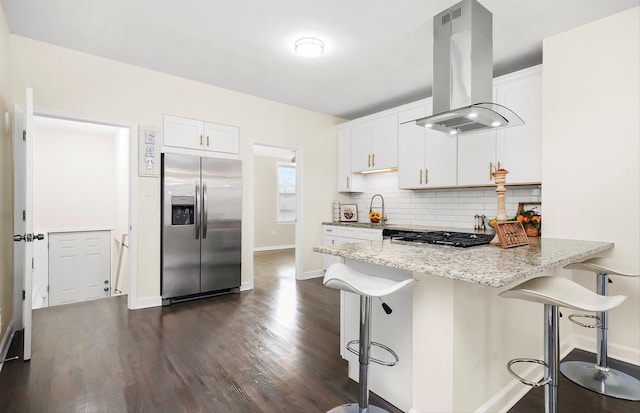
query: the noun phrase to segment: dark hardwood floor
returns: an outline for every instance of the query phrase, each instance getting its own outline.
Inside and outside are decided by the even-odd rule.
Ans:
[[[358,385],[347,379],[347,364],[339,357],[339,293],[323,287],[320,279],[294,281],[292,251],[262,252],[255,255],[255,289],[250,292],[176,304],[169,307],[127,311],[125,296],[36,310],[33,314],[33,349],[31,362],[7,361],[0,373],[0,412],[117,412],[204,412],[227,413],[276,412],[280,413],[325,412],[336,405],[357,400]],[[560,412],[584,412],[639,413],[640,404],[607,398],[564,381],[560,393]],[[510,412],[515,413],[533,413],[544,412],[540,389],[530,391]],[[395,413],[401,412],[372,394],[372,403]],[[21,338],[16,335],[8,356],[20,354]],[[622,364],[622,370],[638,375],[638,368]],[[594,357],[579,352],[574,357]]]

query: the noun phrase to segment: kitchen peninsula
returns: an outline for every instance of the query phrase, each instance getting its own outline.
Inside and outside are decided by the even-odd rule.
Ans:
[[[505,369],[506,361],[515,357],[540,357],[542,353],[542,309],[537,305],[501,299],[498,295],[503,289],[538,275],[552,275],[556,268],[573,261],[585,259],[613,248],[614,243],[608,242],[531,238],[529,245],[507,249],[489,245],[466,248],[426,244],[411,244],[389,239],[314,247],[314,251],[343,258],[346,264],[366,273],[396,279],[412,277],[418,280],[414,287],[383,299],[394,309],[390,316],[374,305],[372,338],[397,350],[401,362],[393,368],[371,365],[370,388],[406,412],[439,412],[502,411],[529,388],[515,383]],[[358,296],[341,292],[341,346],[358,336]],[[357,381],[357,359],[340,348],[341,353],[349,362],[349,376]],[[561,335],[561,353],[565,355],[572,347],[570,334]],[[524,372],[531,380],[542,373],[532,369]]]

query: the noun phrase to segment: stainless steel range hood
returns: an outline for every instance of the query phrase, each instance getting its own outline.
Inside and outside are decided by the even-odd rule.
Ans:
[[[433,90],[433,115],[415,120],[415,124],[455,135],[466,134],[499,128],[515,126],[524,124],[523,120],[512,111],[505,107],[492,102],[493,90],[493,56],[492,33],[492,14],[476,0],[463,0],[434,17]]]

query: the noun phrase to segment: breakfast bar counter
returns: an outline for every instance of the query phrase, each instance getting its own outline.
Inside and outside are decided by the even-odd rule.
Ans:
[[[314,247],[314,251],[354,260],[436,276],[476,283],[493,287],[501,287],[537,275],[550,269],[583,259],[612,248],[614,244],[610,242],[604,242],[540,238],[529,238],[529,245],[504,249],[497,246],[487,245],[464,248],[425,244],[413,244],[400,241],[366,241],[330,246]]]
[[[441,412],[505,411],[528,390],[509,375],[505,367],[508,360],[517,357],[541,358],[543,313],[537,306],[500,298],[499,292],[529,278],[542,275],[571,276],[562,266],[568,263],[603,254],[614,247],[614,243],[543,238],[529,238],[529,245],[504,249],[498,246],[484,245],[465,248],[385,239],[313,247],[314,251],[343,258],[346,265],[364,273],[399,280],[413,277],[419,282],[382,299],[394,310],[389,316],[374,302],[372,317],[371,339],[389,346],[399,354],[400,361],[394,368],[370,364],[370,389],[402,410],[414,413]],[[340,353],[349,363],[349,378],[358,381],[358,358],[343,349],[347,342],[358,338],[359,316],[358,295],[341,291],[341,312]],[[565,354],[574,347],[566,317],[560,321],[565,325],[561,339],[561,354]],[[528,380],[537,381],[541,371],[531,369],[522,373]]]

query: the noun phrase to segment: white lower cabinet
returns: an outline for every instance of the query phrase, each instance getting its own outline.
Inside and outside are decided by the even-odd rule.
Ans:
[[[338,245],[352,242],[367,241],[382,241],[382,229],[366,228],[353,227],[334,225],[323,225],[323,245]],[[341,257],[325,254],[323,256],[323,269],[325,270],[332,264],[336,262],[340,262],[344,261]]]

